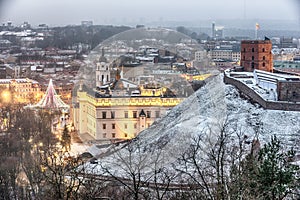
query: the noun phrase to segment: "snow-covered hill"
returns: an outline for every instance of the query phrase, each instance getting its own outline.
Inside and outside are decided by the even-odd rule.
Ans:
[[[284,144],[290,147],[292,146],[300,152],[300,112],[293,112],[269,110],[265,110],[256,105],[251,104],[246,100],[239,97],[239,92],[233,86],[224,84],[220,75],[208,82],[204,87],[200,89],[179,105],[175,107],[162,119],[156,122],[148,129],[139,134],[137,138],[131,142],[132,148],[128,152],[128,146],[103,159],[99,162],[114,169],[115,173],[122,172],[116,168],[122,165],[121,160],[127,160],[137,156],[136,162],[140,162],[141,157],[145,158],[143,161],[147,167],[151,168],[151,160],[159,157],[160,165],[165,166],[171,166],[190,146],[192,141],[200,135],[203,139],[202,147],[204,148],[213,142],[225,124],[226,131],[232,133],[231,142],[233,145],[237,139],[236,134],[239,134],[251,141],[254,137],[259,139],[263,143],[270,140],[272,135],[277,135]],[[95,165],[91,164],[92,168],[101,171],[99,165]]]

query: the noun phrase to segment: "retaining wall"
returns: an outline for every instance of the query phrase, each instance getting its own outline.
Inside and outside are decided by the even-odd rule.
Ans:
[[[294,111],[300,111],[300,102],[296,102],[276,101],[268,101],[264,99],[258,94],[253,90],[247,86],[247,85],[242,82],[230,77],[224,73],[224,83],[226,84],[230,84],[234,86],[244,95],[248,97],[248,98],[262,106],[265,109],[277,110]]]

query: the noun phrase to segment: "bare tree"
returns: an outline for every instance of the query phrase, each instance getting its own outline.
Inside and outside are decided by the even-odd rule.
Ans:
[[[163,158],[162,153],[159,149],[158,151],[152,153],[151,158],[152,156],[153,161],[152,166],[153,164],[153,169],[152,174],[153,172],[153,177],[151,180],[151,184],[155,194],[155,198],[159,200],[166,199],[166,197],[170,197],[170,188],[172,183],[176,178],[178,173],[174,172],[173,172],[169,169],[163,166]]]
[[[247,140],[237,126],[231,126],[235,123],[226,118],[224,120],[220,121],[212,128],[205,129],[199,133],[197,137],[193,138],[191,146],[182,155],[178,160],[178,166],[175,166],[175,169],[182,174],[184,183],[188,179],[192,180],[190,182],[191,191],[196,191],[196,196],[193,192],[192,196],[203,199],[230,199],[233,194],[237,191],[241,193],[242,189],[241,187],[237,189],[233,182],[234,181],[242,182],[241,176],[231,177],[231,171],[234,167],[238,174],[241,174],[241,168],[240,163],[246,153],[245,146],[245,140]]]
[[[83,166],[83,163],[80,157],[72,157],[69,153],[62,151],[58,151],[56,150],[51,152],[49,151],[42,155],[41,156],[41,164],[43,175],[45,178],[45,185],[44,190],[46,191],[44,198],[53,199],[74,199],[78,198],[78,192],[83,181],[80,175],[84,168],[78,166]]]
[[[150,170],[149,165],[149,159],[147,155],[143,153],[141,148],[138,142],[134,143],[130,143],[124,146],[122,150],[117,151],[113,154],[115,160],[107,165],[101,164],[101,168],[103,169],[104,173],[111,177],[118,183],[122,185],[127,193],[127,198],[139,199],[147,193],[143,188],[146,188],[149,180],[153,175],[146,170]],[[116,169],[118,169],[118,174]]]

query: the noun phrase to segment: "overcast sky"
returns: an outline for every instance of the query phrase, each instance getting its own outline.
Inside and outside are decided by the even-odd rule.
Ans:
[[[53,25],[79,24],[83,20],[91,20],[96,24],[113,24],[142,23],[152,21],[170,21],[205,20],[230,19],[276,19],[299,20],[299,9],[298,0],[206,0],[134,0],[79,0],[0,0],[0,22],[12,21],[15,24],[20,24],[25,21],[35,25],[42,23]]]

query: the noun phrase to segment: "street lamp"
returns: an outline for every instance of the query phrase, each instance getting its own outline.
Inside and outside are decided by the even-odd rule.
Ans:
[[[3,103],[7,103],[11,102],[12,96],[10,91],[9,90],[6,90],[2,91],[1,95],[1,99]]]

